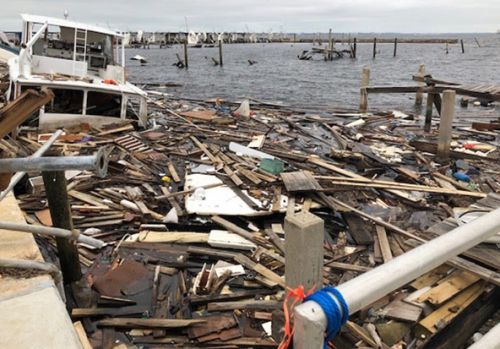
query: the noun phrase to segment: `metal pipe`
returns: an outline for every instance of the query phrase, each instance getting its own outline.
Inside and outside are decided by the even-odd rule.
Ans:
[[[0,173],[11,173],[21,171],[54,171],[77,170],[90,170],[95,171],[98,176],[103,177],[107,174],[107,159],[105,156],[102,147],[97,153],[91,156],[52,157],[22,158],[0,159]]]
[[[78,241],[78,242],[86,244],[96,248],[101,248],[107,245],[103,241],[81,234],[77,231],[72,231],[64,229],[58,228],[24,224],[20,224],[8,222],[0,222],[0,230],[11,230],[15,231],[31,233],[40,235],[49,236],[60,237]]]
[[[26,158],[38,158],[42,156],[55,142],[58,138],[63,132],[63,130],[57,130],[36,152]],[[4,199],[6,196],[17,184],[26,174],[26,172],[22,171],[16,173],[11,179],[9,185],[5,190],[0,193],[0,201]]]
[[[500,323],[499,323],[477,341],[475,343],[468,347],[468,349],[500,349]]]
[[[62,282],[63,280],[61,271],[53,264],[44,262],[29,260],[5,259],[0,259],[0,267],[11,268],[23,269],[30,270],[39,270],[47,273],[51,275],[54,281],[59,292],[63,302],[66,302],[65,294],[63,284]]]
[[[448,260],[473,247],[499,232],[500,228],[500,209],[497,209],[422,245],[374,269],[344,283],[337,287],[338,291],[342,294],[348,306],[350,315],[355,313],[389,293],[404,285],[425,273],[444,263]],[[313,348],[311,349],[322,348],[322,341],[318,342],[312,338],[315,334],[323,338],[327,323],[326,317],[321,307],[315,301],[309,301],[295,307],[295,324],[294,347],[298,349]]]
[[[45,31],[48,27],[48,22],[45,22],[41,27],[36,34],[32,36],[30,40],[29,40],[23,48],[23,45],[20,51],[18,60],[19,64],[19,75],[22,77],[27,78],[25,70],[25,62],[28,54],[31,50],[32,47],[39,38],[43,35]]]

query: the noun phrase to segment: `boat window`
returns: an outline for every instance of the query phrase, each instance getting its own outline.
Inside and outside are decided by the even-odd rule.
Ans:
[[[87,109],[86,111],[87,115],[111,116],[116,117],[120,117],[121,105],[121,96],[112,94],[92,91],[89,91],[87,97]]]
[[[48,113],[76,114],[81,114],[83,107],[83,91],[79,90],[59,89],[52,89],[55,96],[51,102],[45,106],[45,112]]]

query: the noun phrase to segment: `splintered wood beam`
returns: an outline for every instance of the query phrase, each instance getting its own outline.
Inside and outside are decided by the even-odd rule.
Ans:
[[[43,89],[39,92],[31,89],[28,89],[12,102],[8,104],[0,110],[0,139],[1,139],[11,132],[22,123],[43,106],[50,102],[54,97],[53,92],[49,89]]]
[[[97,326],[102,327],[134,328],[181,328],[191,326],[191,325],[205,323],[207,320],[199,319],[158,319],[154,318],[150,319],[130,318],[112,318],[108,319],[104,319],[97,322]]]

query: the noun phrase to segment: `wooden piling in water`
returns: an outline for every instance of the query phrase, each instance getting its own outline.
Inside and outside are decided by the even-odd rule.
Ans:
[[[418,105],[422,105],[423,97],[423,93],[421,92],[417,92],[416,95],[415,104]],[[418,71],[418,75],[422,77],[426,76],[425,75],[425,64],[420,64]],[[425,84],[419,83],[420,86],[425,86]]]
[[[222,68],[223,64],[223,57],[222,44],[223,46],[222,40],[219,40],[219,63]]]
[[[460,39],[462,52],[464,55],[465,52],[464,47],[464,43],[462,38],[461,41]]]
[[[363,68],[362,74],[362,78],[360,92],[360,104],[359,108],[360,112],[365,112],[367,111],[368,103],[368,94],[366,88],[369,84],[370,74],[370,69],[368,68]]]
[[[432,118],[434,99],[434,93],[428,91],[427,96],[427,101],[426,108],[425,121],[424,130],[425,132],[429,132],[431,131],[432,123]]]
[[[377,57],[376,56],[376,48],[377,40],[375,37],[373,40],[373,58]]]
[[[449,157],[451,140],[452,138],[452,124],[454,116],[455,108],[455,104],[456,92],[453,90],[443,90],[442,104],[442,108],[440,120],[439,131],[439,137],[437,151],[437,155],[438,159],[443,160],[447,160]]]
[[[56,171],[52,172],[42,172],[42,175],[52,222],[54,227],[70,230],[73,230],[73,224],[71,211],[68,197],[66,180],[64,171]],[[79,260],[79,256],[75,240],[65,239],[67,238],[56,237],[56,242],[59,260],[63,277],[64,283],[68,284],[80,280],[82,276],[81,268]]]
[[[353,40],[353,58],[356,58],[357,50],[357,40],[356,36]]]
[[[332,34],[332,30],[330,27],[329,31],[328,46],[328,50],[327,59],[331,61],[333,57],[332,54],[333,49]]]
[[[398,40],[396,37],[394,40],[394,48],[393,57],[396,57],[397,53],[397,46]]]
[[[188,51],[187,38],[184,42],[184,59],[185,67],[187,70],[188,66]]]

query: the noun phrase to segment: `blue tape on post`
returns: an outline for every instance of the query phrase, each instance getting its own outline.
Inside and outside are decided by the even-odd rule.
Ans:
[[[349,312],[348,307],[341,293],[335,287],[326,287],[309,296],[304,299],[304,302],[309,301],[315,301],[323,310],[327,318],[327,327],[324,348],[328,348],[328,342],[332,340],[349,318]]]

